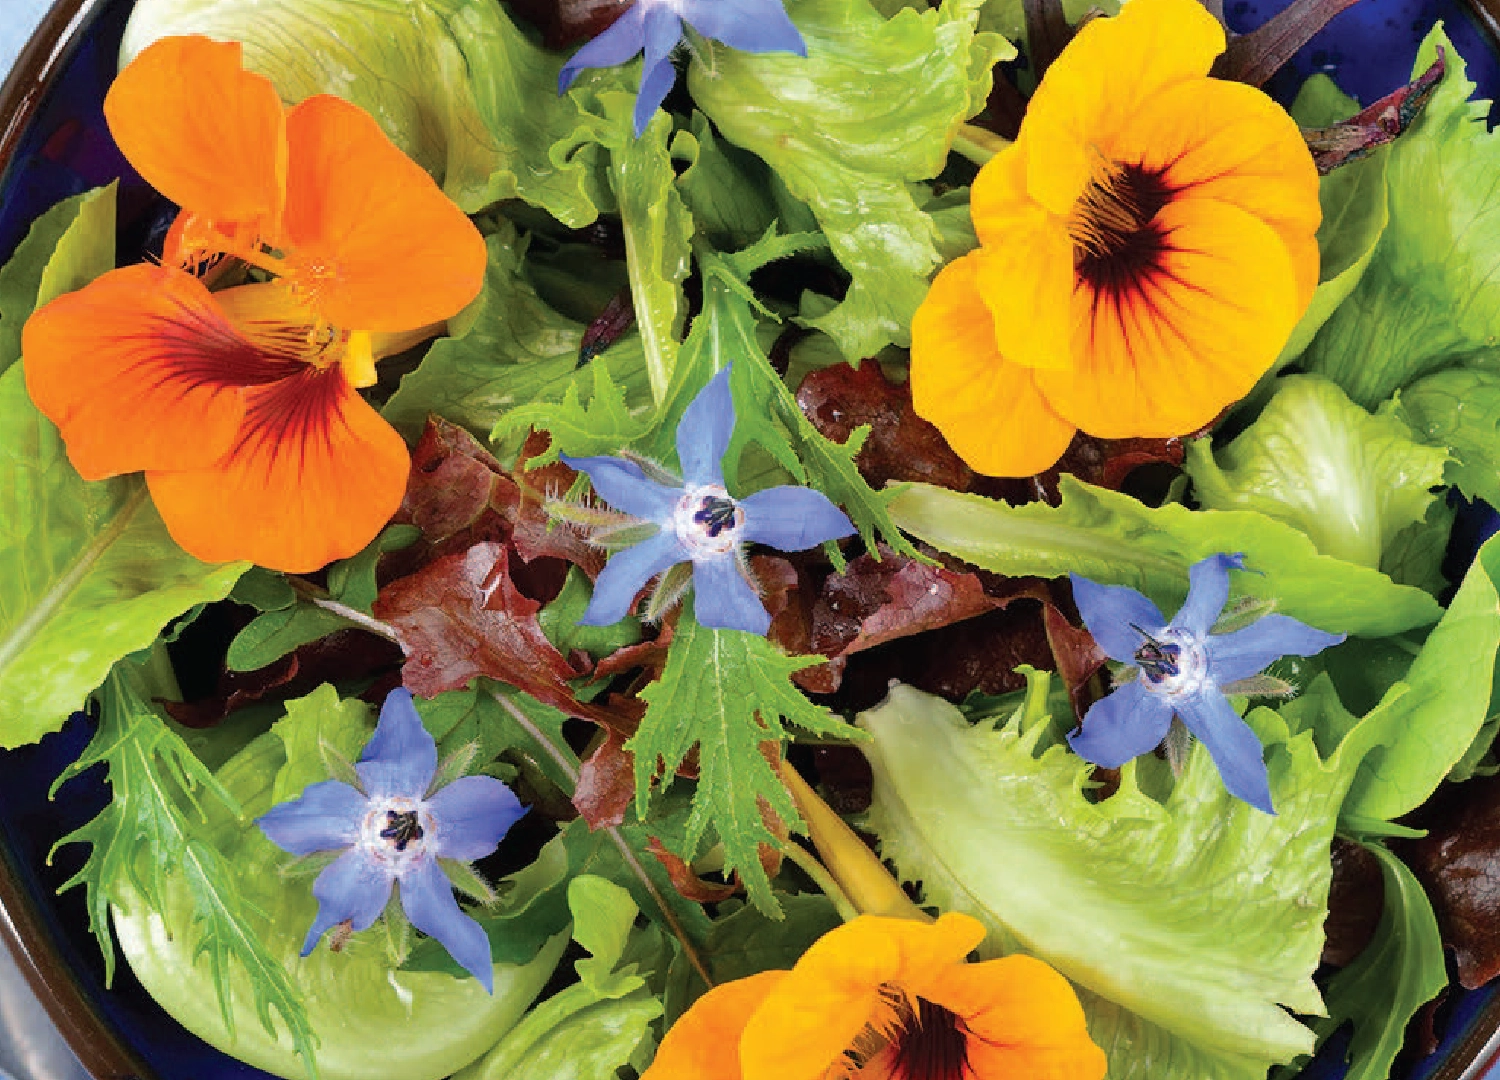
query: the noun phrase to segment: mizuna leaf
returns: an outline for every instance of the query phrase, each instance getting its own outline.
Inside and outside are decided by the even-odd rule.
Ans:
[[[815,657],[787,657],[763,637],[737,631],[699,627],[692,615],[691,599],[684,599],[662,678],[641,692],[649,707],[638,731],[625,748],[635,756],[637,811],[644,816],[652,785],[658,777],[671,777],[695,745],[698,749],[698,781],[683,854],[690,858],[710,824],[725,847],[725,870],[739,872],[755,905],[774,918],[781,912],[759,857],[759,845],[779,843],[763,816],[767,810],[791,828],[800,823],[794,804],[766,755],[766,745],[778,746],[788,736],[782,718],[811,733],[848,737],[855,734],[825,709],[812,704],[789,681],[790,674],[819,660]]]

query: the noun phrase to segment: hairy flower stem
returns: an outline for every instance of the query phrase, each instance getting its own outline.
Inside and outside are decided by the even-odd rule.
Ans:
[[[783,762],[780,768],[782,778],[808,828],[808,832],[832,880],[857,913],[878,915],[932,922],[932,917],[915,905],[875,854],[831,808],[817,795],[795,769]]]
[[[693,945],[691,939],[666,902],[635,853],[616,826],[605,829],[631,871],[637,876],[659,910],[672,933],[680,943],[686,958],[708,988],[713,988],[716,984]],[[532,739],[540,750],[554,762],[575,788],[579,779],[579,765],[571,750],[558,746],[506,695],[497,691],[490,691],[496,701]]]

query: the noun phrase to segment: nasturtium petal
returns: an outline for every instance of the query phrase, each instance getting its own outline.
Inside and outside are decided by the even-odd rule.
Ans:
[[[187,210],[221,222],[260,225],[273,235],[281,210],[287,163],[282,104],[270,80],[241,68],[241,45],[237,42],[217,42],[201,36],[178,36],[160,40],[142,51],[114,80],[103,104],[112,137],[135,169],[158,191]]]
[[[405,331],[454,316],[480,291],[486,263],[485,241],[460,209],[444,196],[428,175],[390,141],[370,114],[336,97],[319,94],[300,103],[287,113],[286,132],[289,149],[285,234],[295,254],[292,276],[305,275],[320,314],[338,326],[367,331]],[[408,269],[422,268],[415,282]]]
[[[1089,20],[1050,68],[1029,104],[1020,136],[1028,149],[1027,184],[1030,195],[1055,215],[1066,216],[1084,187],[1094,163],[1090,155],[1112,148],[1094,148],[1095,133],[1125,130],[1142,106],[1185,80],[1201,80],[1225,44],[1224,29],[1202,5],[1189,0],[1132,0],[1115,17]]]
[[[738,1055],[729,1048],[738,1046],[749,1017],[772,991],[782,984],[789,975],[787,971],[770,970],[719,984],[700,997],[692,1009],[669,1027],[643,1080],[669,1080],[676,1077],[692,1076],[698,1080],[743,1080]]]
[[[272,569],[304,573],[359,552],[394,514],[403,496],[411,461],[404,441],[347,382],[338,367],[321,371],[309,366],[301,373],[246,393],[247,409],[237,452],[208,467],[146,474],[152,495],[173,536],[186,547],[211,559],[242,557]]]
[[[938,274],[912,322],[912,358],[910,382],[914,409],[918,415],[937,426],[948,442],[973,469],[991,475],[1027,476],[1051,466],[1060,456],[1076,433],[1076,426],[1061,418],[1036,387],[1035,372],[1007,361],[997,349],[994,320],[977,287],[976,275],[980,257],[976,252],[953,261]]]
[[[92,480],[150,469],[202,468],[213,464],[230,450],[246,413],[245,389],[286,375],[287,363],[264,355],[232,324],[199,278],[171,267],[139,264],[108,272],[83,289],[59,297],[32,315],[22,334],[27,391],[39,409],[60,427],[71,462],[85,478]],[[182,438],[183,429],[193,431],[192,439]]]

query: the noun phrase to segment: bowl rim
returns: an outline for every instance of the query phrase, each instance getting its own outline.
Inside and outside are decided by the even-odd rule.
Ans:
[[[151,1080],[155,1073],[125,1044],[98,1005],[72,977],[59,949],[55,934],[25,882],[25,876],[7,845],[0,844],[0,941],[12,955],[34,995],[84,1069],[96,1080]],[[23,47],[0,88],[0,191],[8,179],[13,159],[26,131],[93,19],[111,0],[55,0]]]

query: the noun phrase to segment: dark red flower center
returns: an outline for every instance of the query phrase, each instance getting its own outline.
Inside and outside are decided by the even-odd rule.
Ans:
[[[1171,200],[1173,192],[1163,181],[1162,174],[1135,164],[1109,163],[1100,164],[1076,202],[1067,224],[1073,242],[1077,277],[1100,293],[1117,294],[1133,289],[1159,267],[1165,237],[1154,216]]]
[[[961,1020],[949,1009],[918,997],[914,1016],[894,1042],[896,1058],[892,1075],[900,1080],[965,1080],[967,1069],[966,1032]]]

